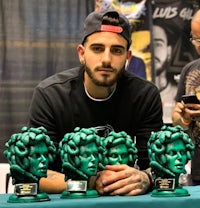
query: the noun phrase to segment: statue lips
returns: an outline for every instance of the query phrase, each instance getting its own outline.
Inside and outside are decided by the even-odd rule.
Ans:
[[[48,169],[46,165],[44,165],[40,164],[39,168],[39,172],[44,173],[42,174],[46,174],[47,173],[47,169]]]
[[[183,169],[184,167],[185,166],[181,163],[177,164],[175,164],[175,167],[178,169]]]
[[[87,168],[95,173],[97,172],[97,167],[95,166],[90,166]]]

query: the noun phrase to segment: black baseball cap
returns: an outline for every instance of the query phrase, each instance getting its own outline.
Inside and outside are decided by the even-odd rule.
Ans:
[[[96,32],[110,32],[117,33],[124,37],[128,42],[128,47],[130,46],[131,42],[131,30],[129,22],[129,20],[123,15],[114,10],[105,10],[107,11],[93,12],[91,13],[86,17],[84,25],[84,31],[83,35],[82,44],[83,44],[86,38],[90,35]],[[102,23],[103,21],[103,17],[106,16],[118,19],[119,20],[119,24],[115,25],[110,25]]]

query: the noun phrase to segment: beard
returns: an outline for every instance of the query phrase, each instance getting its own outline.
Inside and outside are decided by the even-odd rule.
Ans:
[[[121,69],[119,71],[115,68],[114,68],[109,65],[105,66],[105,65],[101,67],[96,67],[92,73],[92,71],[89,67],[88,68],[86,64],[85,66],[85,70],[88,75],[95,85],[103,87],[109,87],[114,85],[118,80],[121,76],[125,68],[125,66]],[[115,75],[112,79],[107,76],[103,76],[103,79],[97,79],[99,78],[95,76],[95,72],[99,70],[99,69],[103,68],[105,69],[108,68],[108,69],[113,71],[111,72],[115,74]]]
[[[158,76],[164,71],[166,71],[167,72],[169,67],[169,63],[170,62],[166,61],[162,64],[162,66],[157,69],[155,69],[156,75],[157,76]]]

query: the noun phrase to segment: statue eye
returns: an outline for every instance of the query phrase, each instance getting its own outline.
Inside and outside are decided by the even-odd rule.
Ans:
[[[117,154],[111,154],[110,157],[115,158],[119,157],[118,156]]]
[[[94,153],[93,155],[95,158],[98,157],[98,153]]]
[[[81,155],[82,157],[87,158],[89,157],[89,154],[87,153],[83,153],[85,154]]]
[[[122,154],[121,156],[122,158],[126,158],[127,156],[127,154]]]
[[[170,151],[169,150],[168,155],[173,156],[177,154],[177,152],[175,151]]]
[[[33,158],[40,158],[41,156],[41,154],[37,153],[35,153],[30,156]]]
[[[184,150],[180,151],[181,156],[182,155],[185,155],[186,154],[186,150]]]

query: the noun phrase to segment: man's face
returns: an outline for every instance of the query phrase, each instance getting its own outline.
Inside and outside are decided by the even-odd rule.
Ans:
[[[112,165],[121,164],[128,164],[128,152],[127,148],[125,144],[121,144],[114,146],[109,149],[108,158],[108,164]]]
[[[98,161],[98,150],[97,145],[93,142],[91,143],[90,143],[80,147],[80,153],[79,157],[80,161],[80,170],[88,176],[92,176],[96,175],[97,171]]]
[[[187,160],[186,149],[184,144],[182,140],[180,139],[171,143],[166,146],[166,152],[167,164],[167,168],[173,172],[173,173],[177,174],[184,173],[185,167]]]
[[[153,28],[153,39],[154,53],[154,57],[155,71],[157,76],[159,76],[161,72],[162,72],[167,69],[166,68],[169,58],[170,58],[171,48],[169,45],[168,47],[167,36],[165,32],[161,27],[154,25]]]
[[[192,33],[192,38],[196,38],[200,39],[200,25],[199,20],[197,21],[193,21],[191,25]],[[194,46],[198,54],[199,56],[200,54],[200,43],[198,42],[194,42]]]
[[[30,167],[29,172],[30,172],[35,176],[39,178],[48,176],[47,175],[48,163],[48,149],[45,143],[43,142],[39,142],[32,146],[31,146],[30,150],[29,159],[30,163]]]
[[[80,61],[84,63],[86,68],[85,81],[92,81],[92,83],[98,86],[107,87],[111,87],[117,82],[118,78],[124,70],[127,57],[129,59],[129,54],[127,51],[127,41],[120,35],[115,33],[109,32],[96,32],[88,37],[84,45],[84,46],[79,45],[78,48],[79,57]]]

